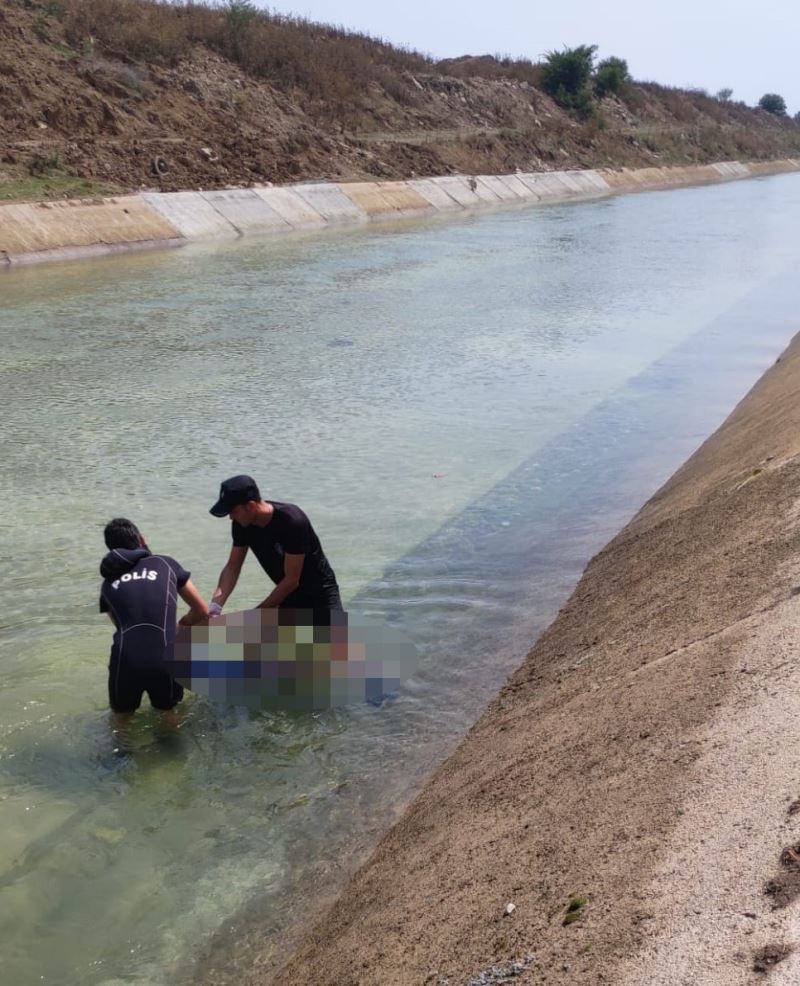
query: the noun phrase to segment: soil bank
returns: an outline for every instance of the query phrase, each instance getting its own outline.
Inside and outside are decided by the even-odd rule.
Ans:
[[[648,83],[631,83],[597,101],[586,119],[559,105],[541,87],[541,66],[489,57],[464,58],[438,62],[361,35],[293,19],[272,24],[272,35],[246,47],[253,57],[233,61],[225,4],[214,12],[197,5],[147,3],[134,0],[7,0],[0,7],[0,199],[23,201],[120,194],[148,189],[168,192],[309,181],[403,180],[417,176],[688,166],[724,160],[765,161],[800,156],[800,125],[791,118],[754,109],[734,100]]]
[[[588,566],[570,600],[456,751],[438,770],[275,979],[256,964],[242,982],[379,986],[497,982],[653,984],[732,984],[753,982],[776,956],[787,954],[772,974],[774,982],[797,982],[800,959],[793,951],[794,896],[800,891],[800,865],[785,849],[800,841],[800,677],[795,659],[800,571],[800,343],[797,338],[719,429]]]

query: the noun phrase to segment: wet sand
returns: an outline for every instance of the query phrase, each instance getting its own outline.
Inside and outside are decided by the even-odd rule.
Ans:
[[[734,984],[755,981],[760,949],[790,955],[774,967],[771,981],[791,983],[800,979],[800,953],[792,953],[795,892],[800,894],[800,863],[782,850],[800,842],[800,764],[800,677],[796,665],[800,572],[800,345],[797,338],[719,429],[590,563],[568,603],[451,757],[434,773],[410,807],[308,935],[274,983],[287,984],[430,984],[454,986],[472,982],[660,984]],[[242,982],[269,981],[256,965]]]

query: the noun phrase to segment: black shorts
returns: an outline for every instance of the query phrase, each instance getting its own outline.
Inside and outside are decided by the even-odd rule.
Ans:
[[[143,693],[147,692],[151,705],[159,711],[169,711],[184,697],[184,689],[165,669],[155,666],[131,667],[130,662],[112,657],[109,666],[108,688],[110,705],[112,710],[119,713],[133,713],[140,707]]]

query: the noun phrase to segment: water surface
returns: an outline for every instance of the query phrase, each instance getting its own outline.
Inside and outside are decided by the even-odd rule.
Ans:
[[[477,715],[561,603],[589,557],[722,419],[797,330],[800,180],[793,176],[341,233],[182,250],[7,272],[0,279],[0,391],[3,395],[2,572],[0,736],[0,939],[8,982],[69,984],[233,982],[257,952],[280,959],[291,927],[307,918]],[[106,713],[105,672],[110,627],[96,613],[102,523],[120,513],[139,522],[153,548],[176,555],[208,595],[229,549],[228,525],[207,515],[221,479],[242,470],[256,475],[266,496],[297,502],[311,515],[350,604],[401,626],[420,648],[421,668],[394,703],[306,715],[250,713],[189,700],[186,725],[177,736],[162,736],[151,713],[138,715],[132,755],[117,756]],[[245,608],[266,595],[263,575],[250,560],[231,603]]]

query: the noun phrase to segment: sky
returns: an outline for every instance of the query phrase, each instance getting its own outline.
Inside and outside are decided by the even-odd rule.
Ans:
[[[549,50],[586,43],[598,45],[598,59],[614,54],[627,60],[633,78],[677,86],[705,88],[712,94],[723,88],[733,88],[733,97],[754,106],[765,92],[782,94],[792,115],[800,109],[800,74],[797,70],[796,52],[800,31],[800,2],[791,0],[672,0],[669,4],[629,0],[614,0],[601,4],[594,0],[541,3],[507,0],[479,3],[475,0],[410,0],[382,5],[371,0],[280,0],[261,5],[280,13],[298,14],[311,20],[341,25],[442,58],[470,54],[499,54],[538,59]]]

